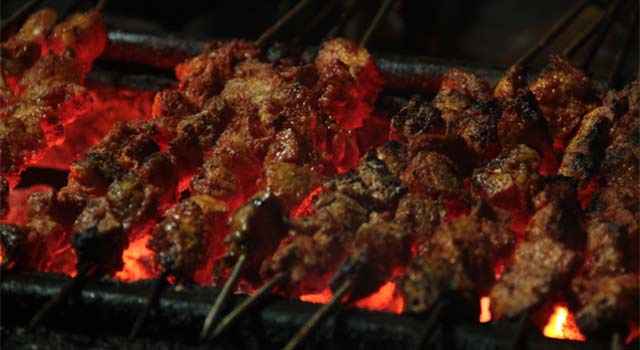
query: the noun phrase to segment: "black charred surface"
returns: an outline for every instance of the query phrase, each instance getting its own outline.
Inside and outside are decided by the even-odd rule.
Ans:
[[[58,275],[36,273],[16,275],[5,274],[0,285],[2,342],[4,348],[51,348],[78,349],[90,347],[96,349],[118,348],[191,349],[268,349],[281,347],[293,334],[317,309],[317,305],[273,297],[267,298],[262,305],[231,329],[226,336],[209,344],[197,344],[196,339],[211,302],[216,296],[218,289],[195,287],[180,291],[171,288],[162,296],[160,311],[153,313],[140,339],[128,343],[126,336],[137,315],[145,305],[151,285],[150,281],[128,284],[109,281],[89,282],[79,298],[58,309],[41,328],[29,334],[21,328],[44,302],[51,298],[68,279]],[[423,332],[428,315],[416,317],[349,309],[330,316],[307,341],[308,348],[404,349],[431,348],[436,345],[451,349],[500,349],[509,344],[514,333],[510,322],[494,325],[456,324],[453,309],[431,338],[425,338]],[[528,349],[600,349],[604,343],[583,343],[558,341],[545,338],[532,330],[525,339]],[[244,296],[233,296],[229,308],[241,301]]]

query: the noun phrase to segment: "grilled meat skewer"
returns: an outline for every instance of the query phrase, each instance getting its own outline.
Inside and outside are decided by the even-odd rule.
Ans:
[[[251,199],[242,207],[237,210],[230,222],[231,231],[224,241],[229,245],[225,257],[229,260],[237,260],[231,274],[211,308],[207,316],[200,335],[201,339],[205,339],[208,335],[209,329],[216,319],[217,314],[221,309],[227,297],[234,287],[239,278],[243,268],[253,272],[275,249],[288,230],[284,221],[285,214],[277,198],[268,192],[258,194]]]
[[[166,212],[163,220],[155,226],[152,238],[148,244],[149,248],[155,252],[155,260],[161,272],[144,310],[138,317],[129,335],[131,339],[136,337],[142,328],[152,308],[156,306],[169,276],[175,277],[178,284],[190,281],[194,273],[206,259],[210,246],[210,240],[215,239],[214,234],[215,221],[219,219],[227,209],[224,203],[206,195],[196,195],[184,200]]]

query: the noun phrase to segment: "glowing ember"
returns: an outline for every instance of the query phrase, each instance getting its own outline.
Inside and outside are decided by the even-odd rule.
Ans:
[[[332,296],[332,294],[331,289],[327,288],[322,291],[322,292],[314,294],[308,294],[300,296],[300,300],[307,302],[320,304],[324,304],[329,302]]]
[[[368,297],[361,300],[355,303],[355,306],[369,310],[390,312],[399,314],[403,312],[404,308],[404,300],[396,291],[396,284],[393,282],[387,282],[376,292]],[[300,300],[307,302],[323,304],[328,303],[332,297],[332,293],[330,289],[326,287],[321,293],[301,295]]]
[[[558,339],[565,339],[581,341],[585,341],[585,336],[580,331],[574,320],[573,314],[570,313],[566,305],[562,304],[555,305],[554,310],[545,327],[544,328],[543,333],[546,337]]]
[[[490,305],[491,299],[487,296],[485,296],[480,299],[480,309],[479,322],[482,323],[486,323],[491,321],[492,319],[492,315],[490,309]]]
[[[356,303],[357,307],[371,310],[391,312],[399,314],[403,312],[404,308],[404,300],[396,291],[396,284],[392,282],[386,282],[377,292],[366,298],[361,300]]]
[[[146,247],[151,235],[145,235],[130,243],[129,247],[124,251],[123,255],[124,267],[122,271],[118,272],[115,276],[118,280],[129,282],[144,279],[150,279],[156,277],[151,268],[152,262],[153,252]]]

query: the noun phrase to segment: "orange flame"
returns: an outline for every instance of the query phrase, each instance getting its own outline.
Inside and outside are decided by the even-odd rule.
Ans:
[[[123,254],[124,268],[114,276],[121,281],[130,282],[142,279],[150,279],[155,277],[155,276],[151,267],[151,260],[153,256],[153,252],[146,247],[151,235],[145,235],[130,243],[129,247],[125,250]]]
[[[479,322],[482,323],[486,323],[491,321],[492,319],[492,315],[490,309],[490,305],[491,299],[487,296],[485,296],[480,299],[480,309]]]
[[[581,341],[585,341],[586,339],[584,335],[580,331],[571,312],[565,304],[558,304],[554,306],[554,310],[547,323],[544,328],[543,333],[546,337],[558,339],[565,339]]]
[[[396,291],[396,284],[393,282],[386,282],[380,289],[370,296],[360,300],[355,303],[356,307],[376,311],[381,311],[399,314],[403,312],[404,308],[404,300]],[[324,304],[329,302],[333,295],[330,289],[328,287],[319,293],[312,294],[308,294],[300,296],[300,300],[307,302]]]

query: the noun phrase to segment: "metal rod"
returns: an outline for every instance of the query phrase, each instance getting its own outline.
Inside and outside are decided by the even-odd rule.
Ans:
[[[379,8],[374,18],[361,39],[359,43],[360,47],[365,47],[368,41],[375,30],[378,26],[381,20],[386,13],[390,7],[392,0],[383,0],[383,2]]]
[[[604,45],[604,41],[613,21],[614,16],[618,11],[623,1],[617,0],[617,3],[607,9],[607,12],[601,28],[597,33],[594,40],[593,39],[594,44],[590,47],[581,66],[582,70],[587,70],[594,58],[599,49]]]
[[[261,299],[277,284],[285,280],[287,275],[281,272],[281,273],[275,275],[260,288],[249,297],[243,300],[241,304],[240,304],[221,320],[212,333],[211,338],[215,338],[220,335],[229,327],[242,315]]]
[[[327,5],[322,7],[321,12],[315,16],[311,22],[299,33],[295,37],[292,41],[293,44],[299,44],[305,36],[317,27],[331,12],[338,4],[342,0],[334,0]]]
[[[595,33],[596,29],[600,27],[610,10],[605,10],[598,18],[596,21],[593,21],[586,31],[582,32],[581,35],[576,36],[572,42],[563,50],[562,54],[567,57],[571,56],[576,50],[580,47]],[[617,5],[621,0],[615,0],[609,7],[609,9],[617,7]]]
[[[64,302],[74,293],[81,289],[90,277],[94,275],[97,269],[96,265],[89,265],[91,266],[86,266],[78,272],[76,276],[65,285],[60,290],[56,296],[43,305],[30,321],[26,330],[32,331],[48,316],[51,311]]]
[[[351,279],[347,279],[338,288],[330,301],[319,309],[317,311],[299,330],[283,349],[284,350],[293,350],[304,340],[313,329],[333,308],[337,306],[342,298],[350,289],[353,283]]]
[[[155,281],[152,291],[142,312],[138,315],[129,335],[129,340],[136,338],[142,328],[153,308],[157,306],[163,290],[164,290],[168,283],[167,280],[169,274],[167,271],[163,271],[159,277]]]
[[[301,10],[311,2],[311,0],[302,0],[292,8],[275,23],[265,31],[263,33],[255,42],[255,46],[262,46],[285,24],[294,16]]]
[[[425,323],[424,330],[421,334],[421,340],[420,344],[421,344],[420,348],[424,348],[433,333],[433,329],[438,322],[445,308],[445,302],[439,300],[432,309],[429,317]]]
[[[200,335],[200,340],[205,340],[213,323],[216,319],[222,307],[226,301],[229,295],[235,286],[240,276],[240,272],[247,258],[246,254],[241,254],[235,264],[229,278],[223,287],[222,291],[218,295],[212,307],[211,307],[203,325]]]
[[[627,32],[624,41],[623,47],[621,49],[617,54],[615,58],[614,68],[610,72],[607,81],[610,88],[616,87],[618,78],[622,69],[623,64],[628,53],[632,45],[634,36],[638,31],[638,12],[640,9],[636,6],[634,9],[634,17],[631,26]]]
[[[566,27],[570,21],[574,19],[577,14],[586,6],[589,0],[581,0],[564,15],[559,21],[555,23],[549,31],[544,35],[536,45],[532,47],[521,57],[515,63],[521,65],[526,65],[530,60],[532,58],[544,48],[548,45],[548,43],[558,35],[562,29]]]
[[[95,10],[99,12],[103,11],[105,7],[108,0],[99,0],[96,6],[95,5]]]
[[[324,39],[325,40],[333,38],[341,32],[342,28],[351,17],[354,13],[357,7],[359,0],[350,0],[346,5],[344,10],[335,25],[329,31],[326,35]]]
[[[0,24],[0,32],[4,32],[8,27],[14,24],[22,18],[41,2],[41,0],[31,0],[26,2],[15,12],[8,18]],[[6,39],[2,38],[2,42]]]

